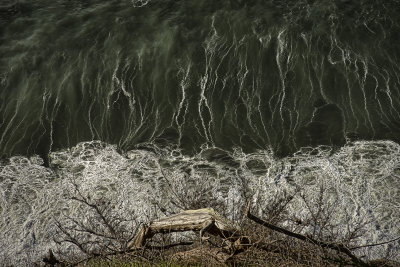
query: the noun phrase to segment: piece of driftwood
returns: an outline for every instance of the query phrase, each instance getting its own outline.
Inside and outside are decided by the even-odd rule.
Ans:
[[[330,243],[319,241],[310,237],[305,236],[285,229],[269,223],[261,219],[250,213],[250,202],[249,202],[245,213],[246,217],[255,222],[261,225],[270,229],[284,234],[291,237],[297,238],[297,239],[317,245],[323,248],[328,248],[345,254],[350,257],[353,262],[357,265],[362,266],[368,266],[367,264],[353,254],[350,249],[346,247],[342,244]]]
[[[204,208],[206,209],[191,210],[187,210],[180,213],[163,218],[152,222],[148,225],[143,226],[133,240],[128,246],[130,248],[142,248],[146,240],[158,233],[164,233],[188,231],[200,231],[200,237],[202,238],[205,232],[228,239],[234,242],[235,240],[239,239],[239,229],[231,222],[226,219],[210,208]]]

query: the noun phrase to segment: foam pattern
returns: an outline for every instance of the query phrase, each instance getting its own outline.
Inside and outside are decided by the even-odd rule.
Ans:
[[[353,229],[360,228],[363,237],[354,238],[351,244],[356,246],[393,239],[400,235],[400,226],[398,222],[400,215],[400,145],[390,141],[361,141],[349,143],[335,151],[332,147],[304,148],[292,156],[280,159],[274,156],[272,150],[261,150],[254,153],[246,153],[239,149],[229,152],[220,149],[204,147],[200,153],[190,156],[182,154],[178,149],[162,148],[149,144],[121,154],[114,145],[94,141],[81,143],[72,148],[51,153],[51,168],[46,168],[39,157],[12,157],[0,164],[0,261],[4,264],[29,265],[39,261],[47,251],[55,246],[53,239],[57,231],[55,221],[68,224],[64,221],[67,217],[83,220],[89,215],[81,204],[71,198],[77,189],[83,195],[95,201],[104,199],[110,203],[114,216],[134,218],[128,226],[134,228],[140,223],[185,209],[212,207],[232,220],[240,222],[244,207],[248,199],[252,200],[253,212],[267,218],[267,212],[277,199],[291,196],[292,200],[288,203],[286,215],[282,225],[287,228],[333,241],[349,238]],[[357,250],[358,254],[373,258],[387,257],[399,260],[400,243],[396,242],[387,245]],[[327,215],[319,220],[329,219],[326,227],[312,218],[322,209]],[[71,245],[61,248],[74,251]],[[298,224],[299,220],[308,223]]]

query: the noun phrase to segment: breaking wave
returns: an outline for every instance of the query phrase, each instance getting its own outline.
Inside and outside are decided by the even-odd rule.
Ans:
[[[261,217],[265,208],[277,198],[289,195],[294,197],[287,207],[291,219],[283,223],[289,228],[294,220],[306,220],[305,204],[315,205],[322,196],[332,215],[333,226],[340,240],[353,228],[363,224],[364,236],[355,240],[357,245],[389,240],[400,235],[398,220],[400,216],[400,145],[391,141],[364,141],[350,142],[336,151],[326,146],[302,149],[290,157],[277,158],[271,150],[262,150],[252,153],[245,153],[239,147],[232,152],[214,148],[203,148],[200,153],[192,156],[183,155],[179,149],[158,147],[150,144],[138,147],[125,153],[120,153],[116,146],[98,141],[80,143],[75,147],[50,153],[50,167],[44,167],[42,158],[35,156],[29,157],[16,156],[2,162],[0,166],[0,253],[0,263],[25,264],[37,261],[54,245],[53,237],[56,232],[56,221],[62,221],[66,216],[82,218],[82,208],[70,198],[75,187],[92,199],[107,199],[114,208],[113,212],[122,216],[136,215],[137,223],[188,208],[213,207],[233,221],[240,220],[246,200],[250,199]],[[358,251],[370,258],[389,257],[399,260],[400,246],[398,242]],[[318,231],[310,224],[303,232]],[[326,194],[321,195],[321,188]]]

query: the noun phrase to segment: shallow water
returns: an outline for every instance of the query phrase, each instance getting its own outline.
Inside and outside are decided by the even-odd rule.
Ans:
[[[400,97],[399,86],[399,5],[397,1],[313,1],[309,0],[285,1],[249,1],[229,0],[174,1],[164,0],[142,1],[19,1],[10,12],[1,15],[0,63],[1,91],[0,152],[2,156],[39,154],[46,159],[49,152],[73,146],[82,141],[99,140],[114,144],[124,151],[131,149],[138,143],[149,142],[165,145],[175,144],[187,153],[198,153],[202,145],[230,150],[238,146],[248,152],[271,147],[278,156],[286,156],[305,146],[327,145],[342,146],[347,140],[371,140],[388,139],[399,142]]]

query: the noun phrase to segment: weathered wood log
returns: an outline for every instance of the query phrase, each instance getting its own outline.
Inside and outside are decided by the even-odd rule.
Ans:
[[[180,213],[163,218],[152,222],[148,225],[143,226],[139,231],[139,232],[133,240],[128,246],[130,248],[138,248],[143,246],[146,240],[158,233],[164,233],[188,231],[200,231],[200,237],[202,238],[205,232],[214,235],[234,241],[239,238],[239,229],[231,222],[226,219],[210,208],[204,208],[206,209],[191,210],[187,210]]]

